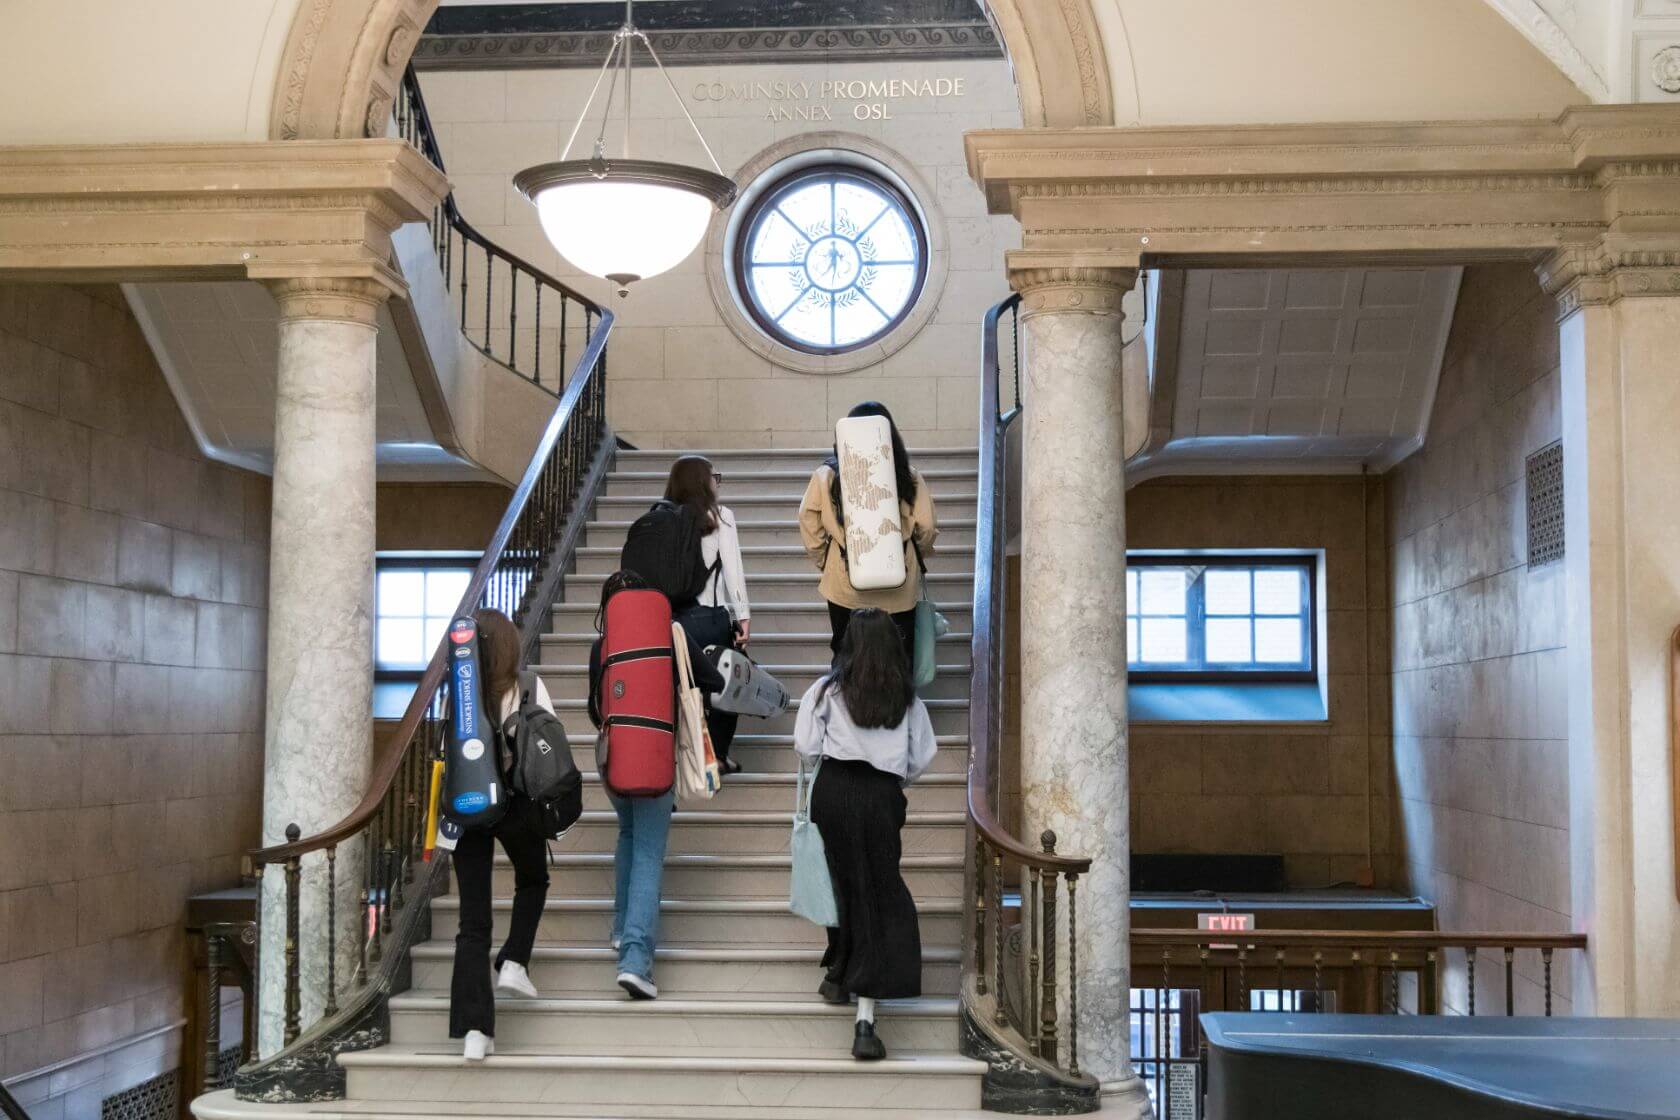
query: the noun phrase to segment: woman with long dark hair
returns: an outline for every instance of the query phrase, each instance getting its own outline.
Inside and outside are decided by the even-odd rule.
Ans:
[[[926,707],[915,694],[909,661],[903,654],[898,630],[890,616],[876,608],[856,610],[844,634],[835,669],[811,687],[800,702],[795,731],[795,750],[818,765],[811,797],[811,818],[822,837],[837,904],[838,926],[829,930],[820,995],[837,1005],[858,998],[853,1056],[863,1060],[883,1059],[886,1051],[874,1028],[876,1000],[919,997],[922,959],[917,910],[899,868],[907,802],[902,789],[926,772],[938,746]]]
[[[537,806],[513,790],[506,780],[513,763],[502,735],[497,734],[498,754],[508,806],[501,820],[487,828],[467,829],[459,838],[452,859],[460,906],[451,988],[450,1038],[464,1040],[464,1057],[479,1061],[494,1050],[495,1005],[486,963],[493,927],[491,896],[494,846],[498,841],[514,867],[515,885],[509,934],[495,960],[496,989],[508,995],[535,998],[538,994],[527,972],[548,889],[546,838]],[[485,609],[475,612],[479,636],[479,666],[486,705],[496,716],[498,728],[519,709],[517,677],[522,663],[520,634],[510,619],[500,611]],[[536,678],[535,701],[553,713],[553,704],[540,677]]]
[[[723,479],[710,460],[698,455],[682,455],[675,461],[669,474],[664,499],[685,508],[701,530],[701,555],[709,577],[696,603],[678,608],[675,617],[702,648],[734,646],[744,649],[750,636],[751,616],[736,520],[731,510],[718,502]],[[735,713],[713,710],[709,693],[706,695],[706,718],[718,763],[725,773],[738,773],[741,766],[728,755],[739,720]]]
[[[828,605],[831,624],[831,649],[838,654],[853,612],[867,606],[887,612],[898,630],[907,656],[913,651],[915,607],[920,589],[920,558],[932,552],[938,532],[934,502],[928,485],[911,463],[910,456],[888,409],[879,402],[867,401],[852,408],[848,417],[880,416],[889,422],[905,552],[906,581],[897,588],[863,591],[852,587],[844,554],[845,528],[837,450],[813,473],[801,504],[799,519],[803,544],[821,575],[819,590]]]

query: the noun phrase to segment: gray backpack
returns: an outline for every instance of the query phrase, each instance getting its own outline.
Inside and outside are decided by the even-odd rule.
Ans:
[[[518,674],[519,709],[504,722],[501,733],[512,757],[508,786],[534,804],[540,815],[543,834],[551,839],[560,836],[578,820],[582,811],[582,777],[573,759],[567,735],[558,718],[536,699],[536,675],[528,671]]]

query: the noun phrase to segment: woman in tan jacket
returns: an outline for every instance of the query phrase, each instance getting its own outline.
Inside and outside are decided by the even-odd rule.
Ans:
[[[832,631],[831,648],[837,655],[853,610],[870,607],[889,612],[904,642],[907,656],[913,656],[915,605],[920,592],[921,567],[917,554],[930,555],[938,532],[934,503],[929,487],[912,465],[895,423],[885,405],[871,401],[856,405],[847,416],[879,416],[888,420],[900,501],[901,530],[905,541],[906,581],[897,588],[859,591],[850,582],[842,546],[845,538],[836,453],[814,471],[803,498],[799,518],[802,541],[814,565],[822,572],[819,589],[828,606]]]

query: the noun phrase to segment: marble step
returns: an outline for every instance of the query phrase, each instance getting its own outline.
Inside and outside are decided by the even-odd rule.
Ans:
[[[723,504],[731,506],[742,498],[793,492],[797,500],[805,491],[815,466],[814,462],[803,468],[753,469],[731,470],[720,464],[713,465],[724,477],[720,495]],[[621,466],[607,476],[604,493],[609,496],[637,495],[649,501],[664,495],[668,480],[668,471],[652,471],[625,469]],[[974,493],[978,472],[976,463],[964,467],[918,467],[925,482],[931,488],[936,504],[947,494]]]
[[[800,541],[798,521],[791,516],[778,517],[768,510],[755,519],[749,520],[743,511],[737,514],[737,531],[742,547],[796,544]],[[633,519],[618,520],[593,520],[586,525],[584,544],[589,547],[600,547],[621,550]],[[947,517],[940,509],[938,548],[973,547],[975,526],[972,518]]]
[[[804,470],[807,474],[832,453],[832,447],[768,449],[717,449],[694,451],[671,449],[621,449],[615,453],[614,469],[667,473],[677,456],[687,454],[698,454],[707,457],[726,477],[730,471],[776,470]],[[974,446],[963,447],[932,447],[908,449],[913,464],[920,470],[975,468],[979,454]]]
[[[824,944],[824,931],[788,909],[786,899],[681,900],[666,898],[661,900],[658,942],[664,944],[736,942],[743,944],[795,945],[815,946]],[[613,905],[610,898],[550,897],[547,901],[537,937],[542,942],[607,944],[611,931]],[[954,945],[960,942],[965,911],[960,899],[917,899],[922,941],[931,945]],[[449,940],[456,935],[460,900],[454,896],[441,896],[432,901],[432,937]],[[496,898],[492,904],[496,938],[505,937],[512,904],[510,898]]]
[[[809,632],[758,632],[755,621],[749,652],[762,663],[793,664],[827,663],[831,657],[830,632],[826,629]],[[546,664],[586,664],[590,647],[596,636],[592,629],[582,633],[545,635],[541,640],[539,657]],[[973,636],[966,631],[953,630],[939,639],[936,649],[939,662],[966,665]]]
[[[753,575],[800,574],[814,569],[807,553],[795,536],[789,540],[767,545],[742,545],[742,564],[750,579]],[[947,548],[942,537],[938,548],[924,556],[931,573],[973,573],[974,547],[953,544]],[[575,575],[591,575],[608,574],[619,569],[622,546],[587,546],[577,549]]]
[[[655,971],[662,992],[656,1001],[633,1001],[620,992],[609,997],[497,998],[496,1046],[567,1052],[654,1049],[694,1056],[770,1055],[828,1050],[843,1054],[850,1045],[855,1019],[854,1007],[825,1005],[817,995],[698,995],[674,989]],[[951,998],[926,997],[880,1004],[876,1027],[889,1050],[954,1051],[958,1044],[957,1001]],[[431,1043],[448,1037],[449,992],[447,985],[390,998],[392,1045]],[[611,964],[601,970],[611,975]]]
[[[676,899],[754,898],[786,900],[789,896],[791,869],[787,854],[722,855],[692,854],[667,855],[662,883],[663,894]],[[610,898],[616,888],[613,853],[571,853],[556,855],[549,871],[551,896]],[[959,898],[963,892],[964,866],[962,854],[941,855],[908,855],[901,858],[901,872],[914,898]],[[510,898],[515,887],[512,866],[498,847],[493,871],[494,894]]]
[[[751,773],[743,772],[725,777],[723,786],[705,806],[710,812],[754,812],[793,811],[796,793],[796,775],[791,772]],[[924,812],[960,812],[966,807],[966,775],[955,773],[925,775],[904,791],[911,809]],[[597,773],[585,770],[584,809],[589,810],[611,810],[611,804]]]
[[[748,732],[737,734],[731,749],[732,758],[741,763],[745,774],[793,773],[797,768],[791,735],[765,735]],[[929,773],[966,773],[968,754],[966,734],[939,736],[939,746]],[[594,733],[582,736],[569,733],[575,762],[581,772],[594,769]]]
[[[656,971],[662,991],[699,994],[738,993],[778,994],[812,992],[821,980],[823,949],[723,944],[715,946],[661,947],[656,950]],[[537,945],[528,968],[534,984],[545,995],[587,995],[616,998],[623,994],[613,981],[618,952],[601,945]],[[923,995],[952,998],[959,991],[960,951],[957,947],[923,946]],[[454,942],[435,940],[417,945],[412,954],[414,988],[447,989],[454,962]]]
[[[936,734],[945,735],[966,733],[968,726],[968,700],[960,698],[932,698],[925,701]],[[586,699],[554,699],[554,707],[570,739],[593,743],[597,733],[588,719]],[[788,711],[767,719],[744,717],[741,722],[741,730],[761,734],[791,734],[794,728],[799,701],[797,697]],[[967,677],[966,671],[960,678],[966,687]]]
[[[723,501],[741,521],[755,521],[770,518],[796,517],[806,488],[802,482],[781,484],[775,492],[737,495],[726,491]],[[656,492],[623,494],[609,491],[597,498],[591,520],[633,520],[642,514],[663,490],[662,484]],[[971,484],[964,487],[959,484],[955,489],[935,492],[936,517],[948,517],[973,520],[976,514],[976,488]]]
[[[777,633],[831,633],[827,606],[818,595],[813,581],[808,598],[797,602],[764,602],[754,599],[752,609],[752,629],[755,637]],[[590,584],[593,597],[556,603],[549,637],[586,636],[592,641],[596,635],[595,620],[599,604],[600,585],[598,581]],[[966,632],[972,629],[972,586],[951,588],[936,583],[934,590],[936,606],[947,618],[953,630]]]
[[[511,1105],[609,1108],[601,1116],[622,1115],[619,1105],[679,1108],[677,1115],[694,1117],[694,1107],[722,1109],[718,1115],[755,1116],[760,1109],[873,1109],[884,1105],[921,1115],[979,1108],[983,1064],[952,1053],[892,1053],[881,1063],[856,1062],[846,1050],[796,1055],[711,1057],[664,1053],[558,1054],[509,1046],[481,1062],[465,1062],[457,1045],[444,1041],[339,1054],[338,1061],[347,1073],[347,1093],[352,1100],[378,1101],[389,1110],[407,1101],[494,1104],[498,1115]]]
[[[808,567],[804,570],[790,573],[765,574],[747,571],[747,593],[752,604],[755,625],[761,604],[788,603],[820,608],[827,613],[819,592],[819,571]],[[926,579],[935,603],[972,600],[973,571],[930,572]],[[569,574],[565,579],[563,603],[598,606],[606,573]]]
[[[586,700],[588,693],[588,666],[580,661],[569,664],[535,664],[529,667],[540,674],[552,700]],[[777,679],[792,697],[800,697],[831,670],[828,660],[825,656],[820,663],[790,664],[763,659],[760,666]],[[939,699],[967,699],[970,682],[970,669],[966,659],[961,663],[937,663],[935,678],[918,691],[924,701]],[[744,721],[758,722],[757,717],[744,717]]]
[[[673,817],[667,850],[681,854],[763,854],[787,852],[790,838],[791,824],[789,812],[718,812],[678,810]],[[966,849],[966,813],[908,813],[901,835],[904,854],[962,854]],[[614,812],[585,812],[577,824],[551,846],[556,856],[563,852],[611,852],[617,844],[618,820]]]

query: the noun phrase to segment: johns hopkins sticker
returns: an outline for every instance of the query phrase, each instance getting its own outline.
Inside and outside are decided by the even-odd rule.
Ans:
[[[467,740],[462,744],[461,751],[464,758],[469,761],[475,761],[481,758],[485,752],[485,747],[482,741],[476,738]]]

